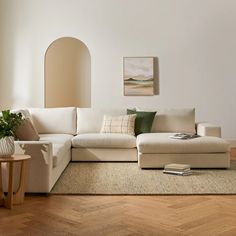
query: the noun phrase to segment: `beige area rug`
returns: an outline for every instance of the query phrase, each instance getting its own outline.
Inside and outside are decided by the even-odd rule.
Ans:
[[[236,161],[231,161],[231,169],[199,169],[193,170],[193,175],[189,176],[179,176],[163,174],[161,169],[140,169],[136,163],[115,162],[109,163],[101,163],[74,162],[70,163],[50,193],[57,194],[236,194]]]

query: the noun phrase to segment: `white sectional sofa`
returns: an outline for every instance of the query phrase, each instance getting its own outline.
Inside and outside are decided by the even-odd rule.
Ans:
[[[116,109],[112,110],[85,108],[70,108],[41,108],[29,109],[25,112],[32,120],[40,136],[40,141],[15,141],[16,153],[23,153],[31,155],[30,165],[28,169],[28,177],[26,183],[26,192],[41,192],[45,193],[50,192],[52,188],[70,161],[136,161],[141,168],[163,168],[166,163],[189,163],[192,167],[203,168],[228,168],[230,164],[229,145],[226,141],[220,138],[220,127],[205,123],[195,124],[195,113],[194,109],[170,109],[162,110],[156,109],[157,113],[153,123],[151,133],[140,134],[136,137],[132,135],[112,133],[100,133],[104,114],[109,115],[122,115],[126,114],[126,109]],[[202,137],[189,140],[174,140],[169,137],[172,133],[185,132],[195,133],[195,129]]]

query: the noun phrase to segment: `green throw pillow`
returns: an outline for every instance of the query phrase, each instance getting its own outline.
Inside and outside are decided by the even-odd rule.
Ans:
[[[128,115],[132,114],[136,114],[135,127],[135,135],[138,135],[142,133],[149,133],[151,131],[152,125],[156,112],[150,112],[140,111],[136,111],[128,109],[127,108],[127,113]]]

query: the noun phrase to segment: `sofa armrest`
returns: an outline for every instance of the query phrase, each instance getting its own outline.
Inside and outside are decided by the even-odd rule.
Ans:
[[[208,136],[221,137],[221,127],[210,123],[203,122],[201,123],[197,123],[197,134],[201,136]]]
[[[48,165],[52,164],[53,159],[49,156],[52,156],[52,143],[51,143],[47,141],[15,141],[15,154],[23,154],[30,155],[32,159],[36,159],[35,158],[36,155],[39,160],[39,158],[43,159],[40,161],[44,160],[44,164]]]
[[[29,161],[28,169],[28,173],[26,181],[26,192],[50,192],[51,188],[50,184],[50,180],[52,176],[53,162],[52,147],[52,143],[45,141],[15,141],[15,154],[24,154],[29,155],[32,157]]]

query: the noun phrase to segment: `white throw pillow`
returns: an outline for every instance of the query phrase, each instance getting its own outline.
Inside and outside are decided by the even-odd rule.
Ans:
[[[104,115],[103,123],[101,131],[101,133],[120,133],[134,135],[134,130],[135,124],[136,114],[134,114],[132,115],[114,116]]]

